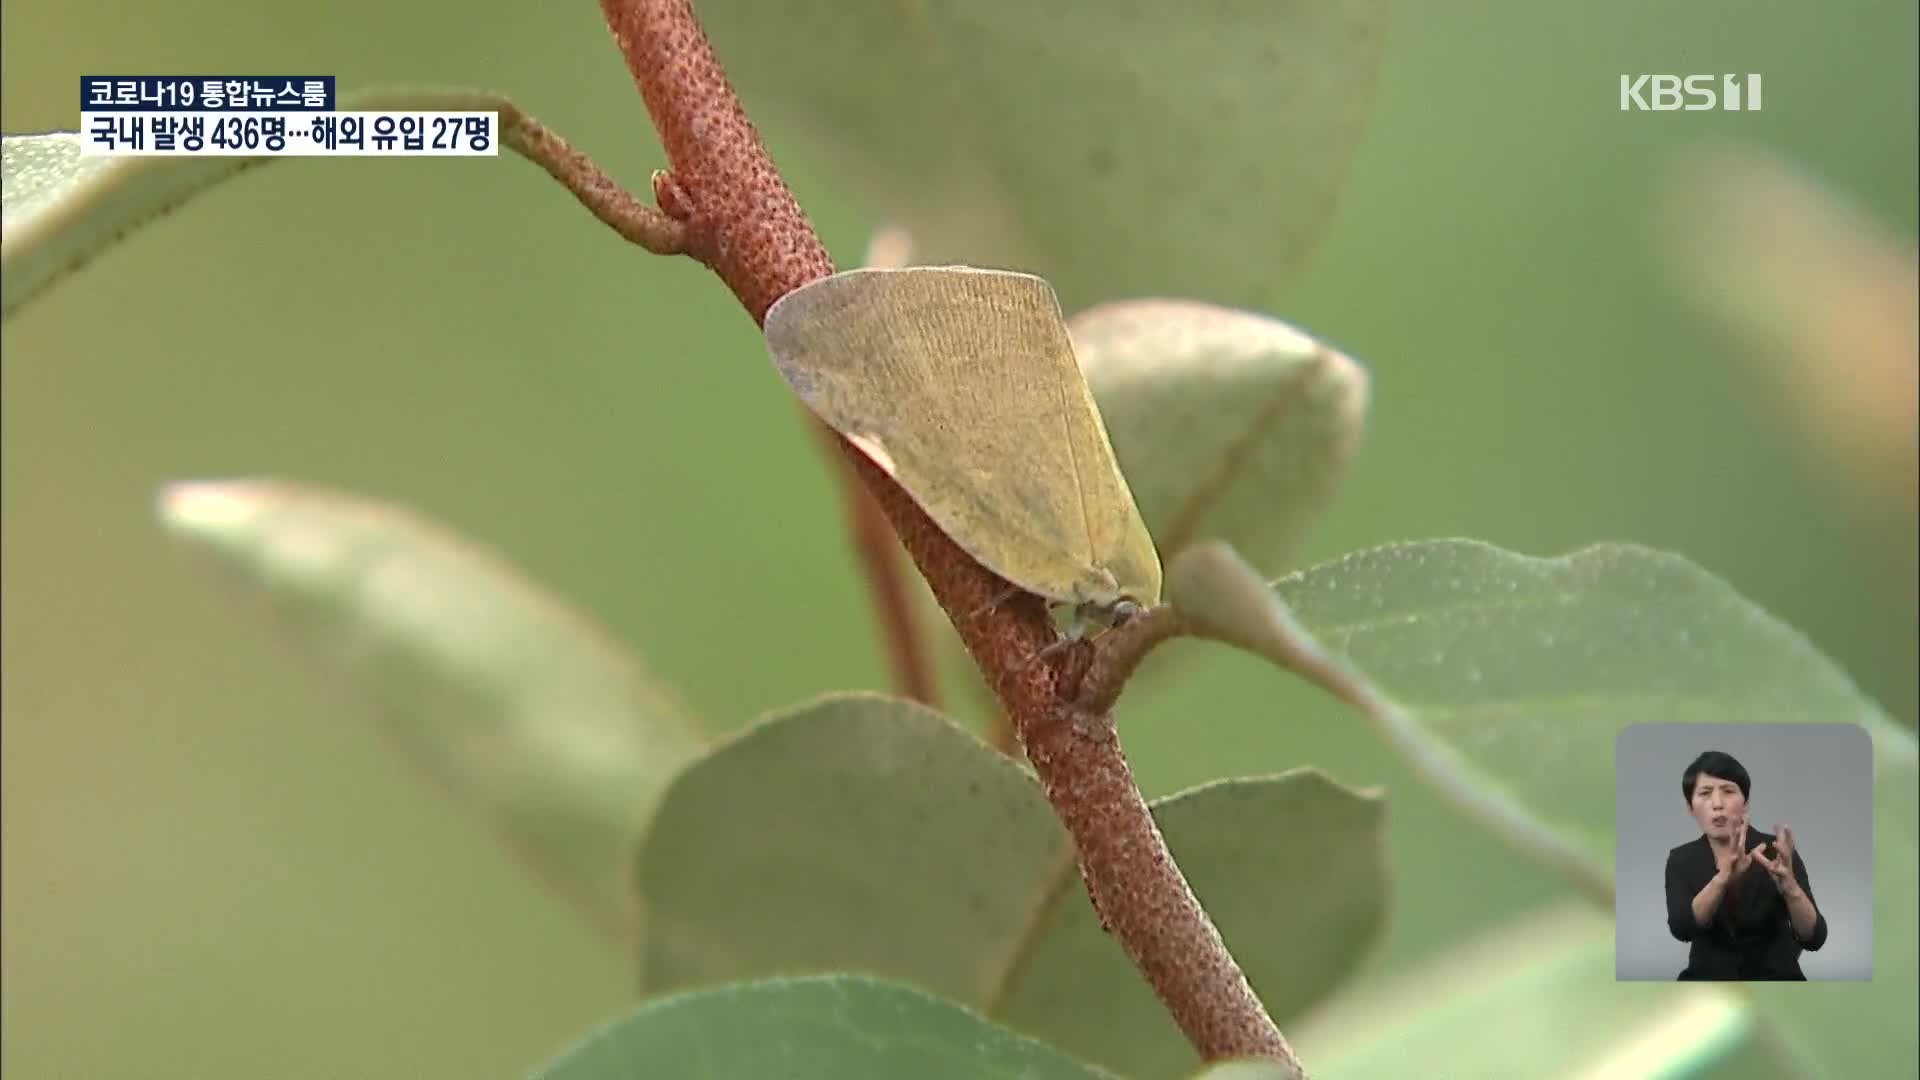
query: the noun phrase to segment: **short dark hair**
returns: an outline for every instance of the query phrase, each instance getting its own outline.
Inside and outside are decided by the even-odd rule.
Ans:
[[[1694,788],[1698,777],[1703,774],[1733,781],[1739,788],[1744,798],[1750,798],[1751,779],[1747,770],[1731,755],[1715,750],[1709,750],[1700,754],[1688,765],[1683,774],[1682,788],[1684,801],[1691,806]]]

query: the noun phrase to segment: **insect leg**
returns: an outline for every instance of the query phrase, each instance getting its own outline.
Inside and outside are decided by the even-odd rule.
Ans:
[[[983,616],[996,609],[1001,604],[1016,596],[1023,590],[1016,586],[1010,588],[967,616],[967,621],[971,622]]]

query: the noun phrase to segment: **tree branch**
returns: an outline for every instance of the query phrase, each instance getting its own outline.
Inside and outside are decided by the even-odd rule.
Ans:
[[[683,0],[601,0],[604,17],[644,99],[670,163],[670,170],[653,178],[659,208],[685,226],[684,250],[718,274],[758,325],[773,302],[790,290],[834,272],[833,263],[791,192],[775,168],[718,63],[690,5]],[[856,552],[869,580],[900,693],[932,705],[935,697],[931,669],[890,549],[875,542],[879,522],[867,494],[874,485],[858,472],[864,458],[830,430],[815,422],[816,431],[846,457],[862,458],[840,472]]]
[[[1117,938],[1196,1049],[1206,1059],[1265,1057],[1278,1063],[1289,1078],[1305,1077],[1303,1067],[1251,988],[1166,847],[1122,752],[1110,714],[1076,712],[1066,722],[1021,729],[1027,755],[1042,779],[1049,798],[1073,838],[1089,897],[1104,926]]]
[[[1073,839],[1088,891],[1102,918],[1204,1059],[1269,1056],[1297,1075],[1298,1064],[1172,860],[1121,751],[1109,716],[1078,711],[1072,704],[1091,655],[1085,644],[1062,650],[1045,663],[1034,660],[1057,636],[1043,600],[1025,592],[1006,600],[1010,585],[972,560],[871,461],[836,434],[841,456],[873,496],[1015,724],[1048,797]],[[715,58],[688,0],[601,0],[606,20],[652,116],[671,165],[660,208],[686,225],[686,250],[715,271],[758,324],[779,296],[834,271],[828,255],[768,155]]]

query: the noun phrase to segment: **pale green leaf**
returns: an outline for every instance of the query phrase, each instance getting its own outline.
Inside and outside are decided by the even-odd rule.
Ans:
[[[791,1080],[893,1080],[1112,1080],[1112,1075],[1076,1061],[1049,1046],[995,1024],[969,1009],[914,988],[855,975],[766,979],[680,994],[652,1001],[584,1038],[534,1074],[537,1080],[638,1080],[656,1077],[677,1080],[735,1080],[740,1077]]]
[[[1885,752],[1912,745],[1912,736],[1897,727],[1802,636],[1741,597],[1724,582],[1676,556],[1627,545],[1597,545],[1560,558],[1532,558],[1468,540],[1398,544],[1359,552],[1280,580],[1275,587],[1301,626],[1380,693],[1380,730],[1429,775],[1547,826],[1569,855],[1589,865],[1595,881],[1612,878],[1615,785],[1608,762],[1621,729],[1637,722],[1842,722],[1863,724]]]
[[[1916,953],[1916,753],[1914,735],[1893,723],[1805,638],[1737,594],[1729,585],[1678,557],[1627,545],[1597,545],[1561,558],[1530,558],[1473,541],[1405,543],[1361,552],[1282,579],[1275,589],[1293,613],[1278,607],[1270,626],[1275,640],[1292,635],[1287,650],[1261,649],[1355,704],[1388,743],[1443,795],[1532,854],[1564,870],[1596,900],[1611,910],[1615,815],[1614,746],[1623,727],[1643,721],[1857,723],[1872,736],[1874,762],[1874,983],[1821,986],[1810,994],[1756,986],[1756,1002],[1808,1061],[1836,1077],[1858,1076],[1889,1047],[1911,1061],[1920,1050],[1911,1021],[1920,1000]]]
[[[869,695],[842,695],[766,720],[691,767],[674,782],[642,850],[638,880],[652,928],[642,954],[643,985],[650,990],[698,986],[780,972],[861,970],[922,985],[1078,1055],[1132,1075],[1169,1077],[1197,1064],[1186,1041],[1090,909],[1064,832],[1029,773],[937,714],[911,704]],[[1383,803],[1377,795],[1349,790],[1310,769],[1275,776],[1216,783],[1156,802],[1154,812],[1176,858],[1262,999],[1282,1023],[1323,997],[1350,972],[1380,931],[1386,899]]]
[[[1610,918],[1585,907],[1537,914],[1435,957],[1411,971],[1394,973],[1356,988],[1291,1033],[1316,1080],[1399,1080],[1414,1076],[1459,1077],[1481,1080],[1686,1080],[1737,1076],[1747,1080],[1791,1080],[1804,1072],[1769,1044],[1739,988],[1699,984],[1620,983],[1613,980],[1614,949]]]
[[[1100,305],[1070,319],[1074,347],[1135,500],[1165,560],[1197,541],[1224,540],[1271,577],[1290,569],[1302,536],[1336,493],[1361,436],[1368,402],[1368,377],[1361,365],[1285,323],[1257,314],[1183,300],[1137,300]]]
[[[272,158],[216,157],[81,157],[78,133],[55,132],[29,135],[8,135],[0,140],[0,160],[4,173],[4,212],[0,216],[0,316],[10,316],[22,304],[135,229],[172,210],[205,189]]]
[[[604,632],[494,556],[404,509],[366,499],[269,481],[224,481],[172,485],[158,500],[160,519],[171,532],[236,571],[269,601],[259,616],[293,632],[296,645],[327,676],[349,685],[385,734],[432,778],[501,828],[509,844],[563,893],[609,929],[632,930],[631,859],[646,823],[672,775],[702,749],[702,742],[669,694]]]
[[[702,0],[700,16],[752,113],[775,138],[790,130],[810,140],[820,163],[870,200],[875,211],[912,232],[921,261],[1019,267],[1052,280],[1070,312],[1096,302],[1140,296],[1186,296],[1238,306],[1265,307],[1328,223],[1371,104],[1388,21],[1386,0],[1321,0],[1249,5],[961,2],[879,5],[800,0],[771,8],[744,0]]]

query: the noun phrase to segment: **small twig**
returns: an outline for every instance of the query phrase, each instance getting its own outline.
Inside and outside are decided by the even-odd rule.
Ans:
[[[422,87],[372,89],[352,96],[352,105],[365,109],[416,109],[493,112],[498,117],[501,145],[534,163],[575,196],[598,219],[626,239],[655,254],[672,255],[684,252],[684,226],[660,209],[645,204],[554,131],[501,95],[480,90]]]
[[[1170,639],[1190,632],[1184,617],[1171,605],[1163,604],[1146,611],[1102,635],[1095,642],[1097,649],[1078,690],[1078,705],[1083,710],[1096,713],[1106,713],[1112,709],[1128,679],[1152,649]]]
[[[1297,1077],[1299,1065],[1180,873],[1133,779],[1109,718],[1076,708],[1060,665],[1034,661],[1058,637],[1042,600],[1025,592],[1005,600],[1008,585],[962,551],[883,471],[842,438],[842,456],[872,494],[1014,723],[1048,797],[1072,838],[1089,893],[1107,926],[1203,1058],[1268,1057]],[[831,260],[770,159],[714,56],[688,0],[600,0],[605,18],[648,107],[672,168],[655,189],[663,210],[686,225],[686,250],[716,272],[758,324],[780,295],[832,272]]]
[[[680,254],[684,249],[684,228],[680,223],[654,207],[645,204],[610,177],[587,156],[573,149],[564,139],[531,116],[512,106],[498,109],[502,144],[531,160],[570,191],[593,215],[626,239],[652,253],[662,255]]]

